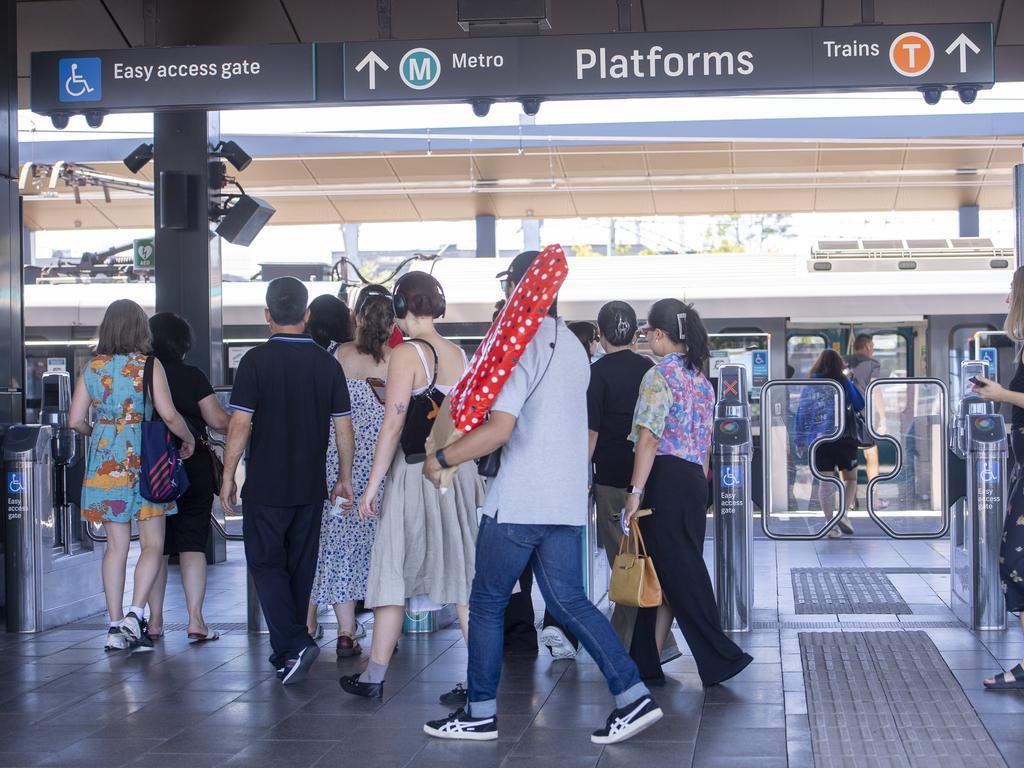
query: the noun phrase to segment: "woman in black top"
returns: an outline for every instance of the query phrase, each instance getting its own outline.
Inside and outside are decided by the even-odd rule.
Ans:
[[[1008,403],[1012,406],[1010,444],[1016,464],[1016,481],[1010,491],[1009,508],[1000,554],[1000,569],[1006,601],[1006,609],[1019,615],[1024,630],[1024,513],[1024,429],[1024,358],[1018,356],[1018,365],[1007,389],[985,377],[978,377],[974,390],[982,398],[996,402]],[[1007,298],[1008,312],[1004,328],[1010,339],[1017,343],[1024,341],[1024,266],[1015,271],[1010,292]],[[1024,689],[1024,660],[1012,669],[984,681],[985,687],[991,690]]]
[[[205,596],[207,572],[206,549],[210,534],[212,506],[217,490],[215,482],[213,457],[206,441],[206,427],[222,432],[227,432],[228,415],[219,402],[206,376],[196,367],[184,364],[183,359],[191,347],[193,338],[192,329],[184,319],[171,312],[155,314],[150,320],[154,354],[164,367],[175,407],[185,420],[190,430],[197,439],[197,450],[184,463],[189,480],[189,488],[177,502],[178,514],[167,519],[163,565],[149,602],[151,613],[149,627],[150,637],[157,638],[163,634],[163,606],[167,581],[167,556],[178,555],[189,617],[187,630],[190,641],[218,640],[218,633],[210,630],[204,619],[202,609]]]

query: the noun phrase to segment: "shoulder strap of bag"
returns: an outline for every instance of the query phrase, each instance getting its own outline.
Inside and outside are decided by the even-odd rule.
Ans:
[[[434,356],[434,360],[432,378],[427,387],[425,393],[430,392],[435,388],[438,376],[439,364],[439,356],[432,344],[424,339],[414,338],[409,340],[410,343],[418,344],[422,344],[431,350]],[[425,361],[421,351],[420,354],[421,360]]]
[[[153,399],[152,392],[152,383],[155,357],[152,355],[148,355],[144,366],[143,379],[143,420],[151,420],[151,417],[147,417],[148,406],[152,404]]]

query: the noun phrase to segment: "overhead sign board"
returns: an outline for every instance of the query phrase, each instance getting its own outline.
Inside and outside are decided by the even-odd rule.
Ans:
[[[61,110],[76,112],[95,110],[107,112],[142,111],[176,108],[211,108],[307,103],[315,101],[314,62],[315,50],[313,44],[282,44],[278,45],[145,48],[103,51],[55,52],[34,52],[31,57],[31,109],[46,114]]]
[[[556,36],[538,36],[348,43],[344,47],[344,97],[346,102],[539,98],[589,98],[762,91],[897,90],[964,85],[990,87],[994,80],[994,52],[991,23],[906,26],[876,26]]]

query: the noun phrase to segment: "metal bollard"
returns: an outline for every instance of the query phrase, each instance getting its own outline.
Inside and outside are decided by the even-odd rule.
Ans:
[[[753,571],[752,567],[753,523],[750,473],[752,448],[749,408],[747,399],[745,367],[739,365],[723,365],[719,371],[719,388],[713,435],[713,460],[715,575],[716,594],[722,627],[728,631],[745,632],[751,629],[753,598]]]

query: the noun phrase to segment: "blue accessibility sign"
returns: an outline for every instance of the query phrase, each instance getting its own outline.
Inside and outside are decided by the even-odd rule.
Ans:
[[[62,58],[59,62],[59,101],[64,102],[77,102],[100,101],[102,97],[102,63],[99,57],[86,57],[84,58]]]
[[[721,468],[721,486],[724,488],[730,488],[741,487],[743,483],[743,469],[742,465],[735,464],[724,464]]]
[[[1000,479],[1000,466],[998,462],[992,461],[986,461],[982,460],[977,463],[977,480],[979,485],[984,485],[990,483],[997,483]]]
[[[7,477],[7,490],[10,495],[15,495],[23,493],[25,490],[24,477],[22,472],[18,471],[9,471]]]

